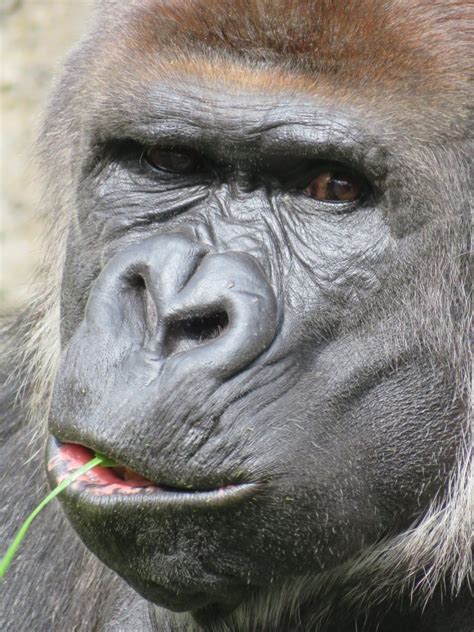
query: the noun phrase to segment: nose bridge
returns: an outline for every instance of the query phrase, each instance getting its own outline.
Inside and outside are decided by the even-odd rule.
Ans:
[[[285,265],[289,265],[293,256],[288,247],[287,231],[294,228],[290,221],[288,226],[283,224],[281,217],[269,199],[264,187],[260,183],[260,188],[249,194],[245,190],[235,191],[228,187],[221,189],[214,194],[213,199],[209,200],[207,208],[212,210],[212,228],[203,230],[203,235],[212,234],[212,241],[217,250],[221,252],[245,252],[251,254],[260,264],[263,269],[268,280],[276,288],[284,277],[283,270]],[[207,226],[208,218],[202,218],[203,224]]]

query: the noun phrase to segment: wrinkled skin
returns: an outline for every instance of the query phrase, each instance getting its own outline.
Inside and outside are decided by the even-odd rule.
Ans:
[[[131,493],[77,483],[60,500],[70,522],[88,548],[151,604],[149,616],[130,622],[131,629],[181,630],[162,609],[190,613],[185,629],[222,629],[232,611],[290,579],[307,578],[309,582],[414,525],[445,488],[463,444],[465,403],[451,360],[455,354],[454,332],[462,326],[462,315],[437,318],[444,305],[455,304],[465,282],[458,264],[466,233],[463,200],[455,205],[445,178],[465,191],[465,166],[449,144],[434,142],[420,112],[410,111],[419,146],[395,114],[302,89],[250,89],[231,76],[220,82],[173,68],[169,77],[130,78],[133,88],[123,95],[113,81],[103,105],[92,104],[84,156],[78,157],[79,183],[69,228],[61,293],[61,351],[49,414],[47,459],[51,484],[60,477],[61,444],[78,444],[103,453],[151,484]],[[418,613],[401,611],[384,618],[377,608],[361,629],[372,631],[383,620],[382,630],[451,630],[435,605],[423,624]],[[361,189],[354,199],[320,199],[312,183],[326,172],[352,175]],[[280,623],[259,629],[310,630],[311,599],[304,598],[295,620],[284,610]],[[460,630],[467,632],[470,615],[464,596],[456,607]],[[327,623],[327,630],[353,630],[355,618]],[[173,167],[159,165],[160,150],[172,153]]]

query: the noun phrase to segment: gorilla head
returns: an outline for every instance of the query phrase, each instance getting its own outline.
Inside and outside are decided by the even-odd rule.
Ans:
[[[51,483],[99,451],[118,463],[113,470],[96,469],[76,482],[62,497],[63,508],[86,546],[148,601],[156,629],[284,630],[353,629],[361,612],[368,610],[365,629],[397,630],[444,584],[460,592],[470,562],[465,359],[467,308],[466,264],[468,185],[466,156],[468,85],[464,2],[360,2],[265,0],[142,1],[104,4],[91,34],[71,57],[48,114],[42,145],[56,204],[54,266],[60,276],[60,315],[47,330],[49,341],[60,323],[60,348],[50,406],[47,456]],[[403,629],[425,630],[418,618]],[[415,605],[399,606],[412,591]],[[188,614],[168,616],[160,607]]]

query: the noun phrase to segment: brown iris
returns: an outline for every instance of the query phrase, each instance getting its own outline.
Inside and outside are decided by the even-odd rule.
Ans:
[[[196,172],[201,165],[198,157],[190,150],[179,150],[165,149],[158,146],[153,146],[146,151],[145,155],[146,159],[153,168],[166,172],[182,174],[188,174]]]
[[[362,197],[365,189],[365,184],[363,179],[355,174],[331,171],[321,173],[314,178],[305,190],[305,194],[314,199],[322,201],[345,203],[349,203],[357,201]]]

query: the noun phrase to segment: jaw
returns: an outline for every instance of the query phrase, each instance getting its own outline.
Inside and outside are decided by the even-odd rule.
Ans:
[[[200,611],[207,608],[222,612],[235,608],[248,588],[242,574],[231,567],[222,568],[219,560],[229,558],[229,549],[238,548],[232,542],[236,532],[244,543],[248,537],[241,529],[249,505],[260,490],[260,485],[248,483],[223,486],[215,489],[192,489],[174,488],[154,482],[131,470],[126,466],[119,465],[111,468],[96,467],[74,481],[60,496],[63,508],[84,543],[108,566],[118,573],[140,594],[149,601],[174,611]],[[49,475],[52,485],[56,485],[93,457],[93,452],[83,445],[62,443],[51,437],[47,455]],[[242,560],[242,568],[247,566]]]
[[[278,576],[289,572],[288,565],[295,573],[303,560],[295,563],[292,548],[277,552],[274,543],[279,530],[292,520],[290,502],[281,507],[282,497],[273,491],[257,485],[239,486],[226,490],[179,490],[161,489],[160,485],[136,473],[129,472],[129,480],[120,479],[124,465],[114,469],[95,468],[78,480],[61,494],[60,500],[69,519],[86,546],[148,601],[176,612],[191,611],[198,620],[220,619],[240,604],[248,601],[249,596],[275,581]],[[92,452],[83,446],[60,444],[52,438],[48,451],[50,481],[54,484],[91,458]]]

